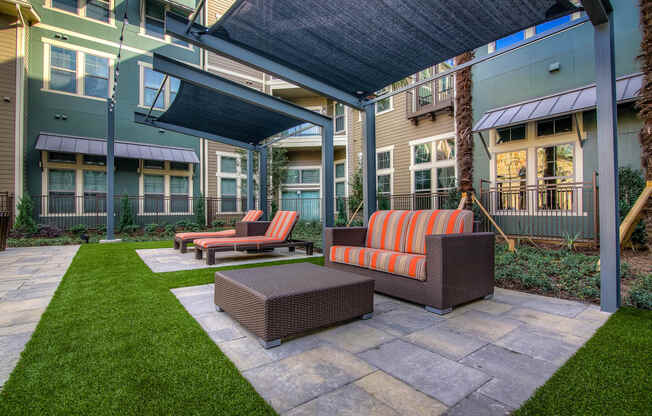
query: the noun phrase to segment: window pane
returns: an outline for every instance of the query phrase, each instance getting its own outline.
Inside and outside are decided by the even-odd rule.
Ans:
[[[175,78],[169,78],[170,96],[170,105],[174,100],[178,92],[180,85],[180,80]]]
[[[76,75],[74,72],[62,71],[52,69],[51,72],[49,85],[50,89],[60,91],[68,92],[72,93],[76,93]]]
[[[144,88],[145,86],[144,95],[144,104],[147,106],[151,106],[162,83],[164,79],[164,75],[160,73],[154,71],[150,68],[144,68]],[[158,98],[154,107],[159,108],[164,108],[165,105],[164,100],[164,91],[162,91]]]
[[[381,193],[390,193],[391,189],[391,183],[390,185],[391,175],[378,175],[377,178],[377,182],[378,192]]]
[[[233,196],[237,195],[237,186],[236,179],[230,178],[222,178],[221,181],[221,195],[222,197],[227,196]]]
[[[67,163],[76,163],[76,154],[72,153],[49,152],[48,153],[48,162]]]
[[[108,23],[110,19],[109,7],[109,3],[101,0],[87,0],[86,7],[86,17]]]
[[[164,169],[164,165],[165,165],[164,161],[152,160],[144,160],[144,168],[147,169],[157,169],[161,170]]]
[[[522,31],[518,32],[498,40],[495,43],[495,49],[498,50],[502,48],[507,47],[517,42],[524,40],[525,36],[525,31]]]
[[[48,190],[52,192],[75,192],[75,180],[76,172],[73,170],[58,170],[50,169],[48,172]]]
[[[414,163],[417,164],[423,163],[427,163],[431,161],[431,143],[425,143],[423,144],[419,144],[414,147]]]
[[[160,195],[164,194],[164,176],[160,175],[144,175],[144,193],[147,194],[160,194]]]
[[[298,184],[299,182],[299,170],[295,169],[288,169],[287,172],[287,177],[285,183],[288,184]]]
[[[145,4],[146,14],[149,17],[153,17],[162,20],[164,19],[164,6],[160,3],[154,0],[146,0],[146,6]]]
[[[51,48],[51,65],[58,68],[66,69],[74,71],[76,68],[76,59],[77,55],[75,51],[65,49],[53,46]]]
[[[562,177],[572,178],[574,170],[573,165],[573,145],[569,144],[565,144],[537,149],[537,178]]]
[[[556,119],[555,122],[555,133],[561,133],[568,132],[572,131],[572,120],[571,116],[564,116],[566,117],[561,117]]]
[[[376,103],[376,112],[379,113],[389,110],[391,106],[391,97],[388,97]]]
[[[344,105],[340,103],[336,103],[335,108],[335,116],[344,115]]]
[[[52,0],[51,4],[53,8],[55,8],[73,13],[77,14],[78,13],[77,6],[77,0]]]
[[[157,93],[157,90],[148,88],[146,88],[144,92],[144,105],[151,106]],[[158,108],[162,109],[165,108],[164,103],[164,94],[162,91],[161,93],[156,101],[154,108]]]
[[[452,166],[449,167],[437,168],[437,189],[444,189],[451,188],[455,187],[456,183],[455,172],[455,168]]]
[[[301,170],[301,183],[305,183],[303,184],[310,183],[319,183],[319,170],[317,169],[307,169],[305,170]]]
[[[543,136],[550,135],[554,134],[554,121],[552,120],[543,120],[537,122],[537,136]]]
[[[189,188],[189,178],[184,176],[183,177],[175,176],[170,176],[170,194],[178,194],[187,195]]]
[[[83,188],[85,193],[106,193],[106,172],[102,171],[83,170]]]
[[[162,39],[166,38],[165,37],[164,30],[164,23],[158,20],[147,17],[145,21],[145,31],[147,35]]]
[[[380,170],[384,169],[388,169],[391,167],[390,152],[386,151],[387,152],[383,152],[377,153],[377,169]]]
[[[514,126],[510,128],[511,132],[511,140],[513,141],[518,140],[522,140],[526,138],[526,127],[525,123],[520,125]]]
[[[335,121],[335,132],[341,132],[345,130],[345,121],[344,116],[336,116]]]
[[[189,44],[186,42],[182,40],[172,37],[171,40],[173,44],[185,47],[189,47]]]
[[[431,188],[431,175],[432,173],[430,169],[426,170],[416,171],[414,175],[415,179],[415,192],[430,192]]]
[[[496,129],[498,136],[497,144],[504,143],[517,140],[521,140],[526,138],[526,124],[523,124],[499,129]]]
[[[108,94],[108,79],[86,76],[84,84],[84,93],[86,96],[90,96],[102,98],[107,98]]]
[[[170,169],[173,170],[179,170],[188,171],[189,169],[189,165],[188,163],[176,162],[170,162]]]
[[[345,183],[343,182],[337,182],[335,186],[335,194],[337,197],[341,197],[345,195]]]
[[[104,78],[108,78],[109,74],[109,62],[108,58],[100,57],[88,54],[85,54],[85,69],[86,75],[91,75]]]
[[[498,209],[518,209],[522,210],[526,208],[527,161],[526,156],[526,150],[521,151],[500,153],[496,154],[496,179],[498,192]]]
[[[221,156],[221,172],[230,173],[237,173],[237,165],[236,158],[232,157]]]
[[[95,155],[84,155],[83,159],[83,163],[87,165],[105,166],[106,164],[106,158],[105,156]]]
[[[571,20],[571,17],[572,16],[568,15],[537,25],[535,30],[536,34],[537,34],[541,33],[568,22]]]
[[[338,178],[344,178],[345,176],[345,164],[343,163],[339,163],[335,165],[335,177]]]
[[[438,161],[445,160],[453,160],[455,157],[455,139],[447,139],[445,140],[438,140],[436,143],[436,158]]]
[[[145,87],[152,88],[158,90],[164,79],[164,75],[149,68],[145,67],[144,70],[144,74],[145,78],[144,83]]]

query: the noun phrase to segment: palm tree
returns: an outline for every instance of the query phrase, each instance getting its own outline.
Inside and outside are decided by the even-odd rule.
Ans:
[[[468,67],[456,72],[456,80],[455,115],[457,131],[458,145],[457,159],[459,180],[459,187],[461,192],[469,192],[473,191],[473,135],[472,131],[473,125],[472,102],[472,86],[471,67]],[[455,58],[455,66],[469,61],[474,58],[475,53],[471,51],[461,54]],[[471,209],[471,201],[467,199],[467,209]]]
[[[644,122],[639,135],[642,154],[642,165],[645,171],[646,181],[652,181],[652,0],[640,0],[640,24],[642,33],[641,48],[642,53],[639,57],[644,78],[640,97],[637,103],[639,111],[639,117]],[[649,246],[652,250],[652,201],[648,201],[646,225]]]

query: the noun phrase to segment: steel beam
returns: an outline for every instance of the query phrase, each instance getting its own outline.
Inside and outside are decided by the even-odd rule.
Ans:
[[[146,114],[135,112],[134,115],[134,119],[135,123],[149,126],[197,137],[203,138],[225,144],[250,150],[257,149],[254,145],[237,140],[232,139],[193,129],[159,121],[152,118],[148,118]]]
[[[621,299],[620,292],[620,263],[618,187],[617,120],[616,88],[614,46],[614,29],[612,13],[608,13],[606,22],[596,25],[594,35],[597,106],[597,133],[600,188],[599,196],[600,246],[601,310],[614,313],[620,306]]]
[[[252,150],[248,150],[247,155],[247,209],[251,210],[255,209],[254,202],[254,192],[253,169],[253,161],[254,153]]]
[[[375,104],[366,104],[364,108],[365,112],[364,124],[363,125],[364,130],[362,151],[363,149],[363,176],[364,224],[366,225],[371,215],[376,211],[377,205],[376,148]]]
[[[594,25],[597,25],[605,23],[609,20],[609,15],[613,10],[609,0],[583,0],[582,4],[589,18]]]
[[[295,119],[321,126],[331,122],[331,118],[286,101],[258,91],[197,68],[188,64],[155,53],[153,59],[153,69],[157,71],[179,79],[205,89],[236,98],[240,101],[246,102]]]
[[[165,20],[166,34],[185,41],[196,46],[226,57],[243,64],[254,68],[328,97],[334,100],[358,109],[363,109],[360,98],[331,86],[324,82],[315,79],[308,75],[247,49],[209,33],[206,27],[197,23],[193,24],[189,32],[185,31],[190,20],[175,14],[167,14]]]
[[[260,205],[259,209],[263,211],[263,215],[261,219],[264,221],[269,218],[267,199],[268,192],[267,185],[268,181],[267,166],[267,155],[268,149],[264,147],[258,149],[259,153],[259,169],[260,175],[259,179],[260,189]]]
[[[321,202],[323,227],[334,227],[334,164],[333,123],[331,122],[322,128],[322,204]],[[325,238],[326,234],[324,229],[323,238]],[[325,248],[325,239],[324,246]]]
[[[114,159],[115,119],[115,106],[112,98],[107,99],[107,146],[106,169],[107,194],[106,201],[106,240],[114,240],[115,219],[114,208],[114,168],[115,164]]]

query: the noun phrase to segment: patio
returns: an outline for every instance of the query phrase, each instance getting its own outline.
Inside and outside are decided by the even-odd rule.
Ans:
[[[356,320],[292,339],[275,348],[265,350],[252,335],[226,314],[214,311],[213,284],[171,290],[182,304],[263,398],[280,413],[289,415],[330,414],[434,415],[507,414],[518,407],[591,337],[610,315],[596,306],[496,288],[494,299],[474,302],[443,316],[426,312],[420,306],[376,294],[374,317],[366,321]]]

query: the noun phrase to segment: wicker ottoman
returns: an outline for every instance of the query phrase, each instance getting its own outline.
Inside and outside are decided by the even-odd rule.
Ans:
[[[285,265],[216,272],[215,279],[215,303],[217,311],[225,311],[242,325],[258,337],[265,349],[280,345],[281,339],[313,329],[358,317],[370,319],[373,311],[374,280],[369,278],[348,272],[335,270],[308,263],[297,263]]]

